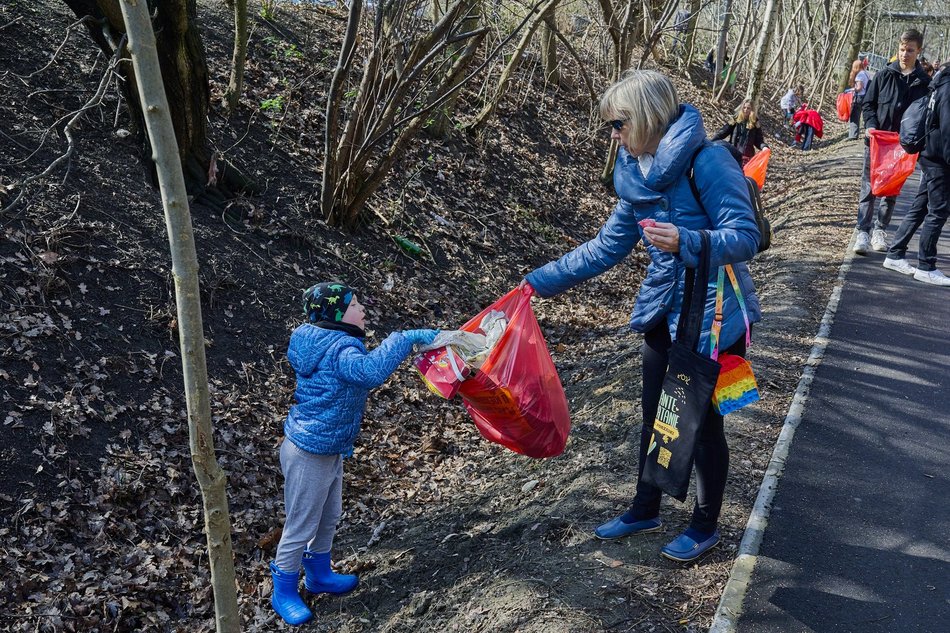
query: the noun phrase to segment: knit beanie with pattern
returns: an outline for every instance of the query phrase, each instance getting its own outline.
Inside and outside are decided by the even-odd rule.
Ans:
[[[345,284],[336,282],[326,282],[312,286],[303,292],[303,310],[308,319],[312,323],[326,322],[331,323],[337,323],[341,322],[346,311],[354,296],[353,290]]]

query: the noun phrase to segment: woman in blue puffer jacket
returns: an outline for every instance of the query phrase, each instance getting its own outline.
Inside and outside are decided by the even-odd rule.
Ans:
[[[596,237],[564,256],[528,274],[525,281],[542,297],[550,297],[605,272],[625,258],[642,239],[652,260],[638,294],[631,319],[631,329],[644,334],[642,402],[643,423],[639,456],[639,475],[642,471],[663,381],[683,299],[686,268],[698,267],[702,230],[708,230],[711,244],[711,272],[699,351],[709,355],[709,334],[715,311],[715,291],[719,266],[733,263],[751,323],[761,319],[758,301],[745,261],[755,255],[760,237],[743,174],[728,149],[708,143],[700,113],[690,105],[681,105],[670,80],[657,72],[634,70],[608,89],[600,103],[601,116],[612,125],[612,137],[621,145],[614,171],[614,186],[621,200]],[[721,417],[711,403],[696,446],[697,498],[690,527],[661,550],[664,556],[681,561],[694,560],[719,542],[717,526],[727,474],[729,456]],[[595,529],[595,535],[605,540],[659,530],[661,490],[639,478],[635,499],[627,512]],[[746,323],[732,286],[726,283],[719,349],[745,356]],[[703,206],[694,197],[687,174],[695,154],[694,175]]]

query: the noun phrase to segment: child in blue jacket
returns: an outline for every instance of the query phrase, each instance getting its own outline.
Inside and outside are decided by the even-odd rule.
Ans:
[[[280,462],[285,481],[284,491],[286,518],[275,559],[270,565],[274,587],[271,606],[288,624],[298,625],[310,620],[313,615],[298,593],[299,569],[303,564],[306,589],[312,593],[344,594],[356,588],[359,579],[354,575],[335,574],[330,568],[330,552],[342,506],[342,459],[352,455],[369,390],[382,384],[412,351],[413,345],[431,343],[439,331],[424,329],[391,333],[373,352],[367,352],[363,342],[365,314],[352,289],[341,283],[322,283],[305,290],[302,303],[308,321],[293,332],[288,349],[288,358],[296,374],[295,404],[291,408],[284,427],[285,437],[280,450]]]

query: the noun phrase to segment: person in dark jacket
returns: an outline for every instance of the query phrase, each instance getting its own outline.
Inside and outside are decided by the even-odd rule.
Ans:
[[[280,450],[280,462],[284,478],[285,522],[275,558],[270,564],[273,583],[272,607],[288,624],[299,625],[312,619],[311,612],[298,593],[299,569],[304,568],[306,589],[312,593],[344,594],[357,587],[358,577],[334,573],[330,565],[330,551],[342,507],[342,459],[353,455],[353,443],[358,433],[369,389],[380,386],[411,352],[414,344],[430,344],[437,334],[437,330],[410,330],[393,333],[369,354],[363,343],[365,320],[364,311],[353,290],[344,284],[331,282],[314,285],[303,293],[303,308],[308,322],[296,328],[291,336],[288,357],[297,377],[295,400],[284,426],[285,437]]]
[[[882,209],[871,191],[870,178],[870,156],[869,139],[871,130],[899,131],[901,117],[910,103],[927,93],[930,78],[921,67],[917,59],[923,46],[923,35],[918,31],[910,28],[901,35],[897,60],[884,68],[870,81],[862,103],[862,110],[866,131],[864,164],[856,227],[857,233],[853,249],[856,254],[866,254],[869,248],[882,252],[887,251],[886,232],[896,201],[896,196],[885,198]]]
[[[745,99],[736,111],[734,119],[725,125],[713,136],[711,140],[719,140],[728,138],[729,143],[736,147],[742,155],[744,163],[753,157],[757,149],[760,150],[765,148],[763,133],[758,121],[752,99]]]
[[[684,297],[685,270],[698,267],[703,229],[711,239],[711,272],[706,281],[707,295],[699,351],[710,356],[710,330],[717,312],[715,299],[719,265],[732,264],[738,276],[738,294],[726,283],[719,348],[744,356],[749,331],[746,319],[757,323],[762,315],[746,263],[756,252],[760,236],[744,176],[728,148],[708,143],[700,113],[694,107],[679,103],[674,86],[667,77],[654,71],[632,70],[605,92],[600,103],[600,115],[612,125],[612,138],[621,144],[614,170],[614,187],[620,199],[611,216],[593,239],[527,275],[525,280],[539,296],[550,297],[603,273],[623,260],[642,239],[651,260],[634,305],[630,328],[645,335],[642,356],[642,421],[637,492],[629,511],[595,529],[597,538],[610,539],[660,530],[661,489],[643,481],[642,474],[657,413],[662,384]],[[694,560],[719,542],[717,523],[722,504],[729,459],[722,418],[710,402],[695,452],[698,496],[689,528],[660,550],[665,557],[680,561]],[[703,205],[694,198],[687,172],[695,155],[694,177]]]
[[[950,286],[950,278],[936,267],[937,244],[944,226],[950,214],[950,62],[946,62],[937,72],[931,85],[935,102],[934,116],[924,149],[920,153],[918,162],[922,173],[918,190],[913,203],[901,222],[884,262],[884,267],[909,275],[913,275],[916,280],[938,286]],[[921,228],[918,252],[917,267],[910,265],[905,259],[906,251],[911,239],[918,228]]]

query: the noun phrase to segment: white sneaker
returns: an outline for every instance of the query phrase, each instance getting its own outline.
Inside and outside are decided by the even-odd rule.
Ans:
[[[906,275],[913,275],[918,272],[917,268],[911,265],[904,258],[896,259],[886,258],[883,263],[883,267],[899,272]]]
[[[886,232],[880,229],[875,229],[872,234],[871,241],[870,240],[871,247],[874,251],[883,252],[887,251],[888,249],[886,242]]]
[[[914,279],[926,283],[933,285],[950,287],[950,277],[945,276],[941,271],[936,269],[928,271],[920,270],[918,269],[914,274]]]
[[[866,254],[870,246],[869,235],[866,231],[861,231],[857,233],[853,249],[855,253],[863,255]]]

